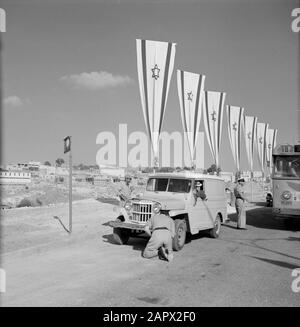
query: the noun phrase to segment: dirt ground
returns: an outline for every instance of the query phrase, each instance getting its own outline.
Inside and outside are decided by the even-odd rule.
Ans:
[[[114,205],[97,201],[92,198],[73,202],[73,232],[70,236],[63,227],[67,227],[68,217],[68,208],[65,203],[54,206],[3,210],[2,223],[3,230],[1,267],[6,270],[6,293],[1,293],[1,306],[8,306],[300,306],[300,293],[294,293],[290,287],[294,278],[291,276],[292,270],[300,266],[299,246],[300,238],[300,225],[296,226],[291,230],[287,230],[281,221],[276,221],[272,217],[270,208],[255,205],[248,207],[247,216],[248,230],[240,231],[235,228],[235,214],[230,215],[231,221],[222,226],[220,239],[209,239],[204,232],[192,237],[180,252],[176,252],[172,264],[158,259],[144,259],[141,255],[147,241],[146,238],[130,239],[128,245],[122,246],[113,243],[112,230],[106,223],[115,218]]]

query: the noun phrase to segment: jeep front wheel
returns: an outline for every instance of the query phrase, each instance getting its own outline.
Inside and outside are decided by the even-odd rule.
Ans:
[[[129,239],[130,234],[130,230],[122,228],[113,228],[113,237],[116,243],[120,245],[122,245],[127,244],[127,243]],[[121,222],[121,219],[119,218],[116,219],[117,222]]]
[[[173,239],[173,249],[176,251],[180,251],[183,247],[185,243],[186,240],[186,236],[187,228],[185,220],[180,219],[176,219],[175,222],[175,236]]]
[[[214,238],[218,238],[220,233],[221,225],[221,219],[219,213],[216,217],[214,224],[214,227],[209,231],[210,237]]]

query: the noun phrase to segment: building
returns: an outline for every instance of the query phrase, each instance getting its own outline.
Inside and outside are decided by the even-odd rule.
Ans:
[[[31,173],[27,172],[18,171],[14,171],[10,170],[11,171],[1,171],[0,174],[0,184],[27,184],[31,183]]]
[[[115,177],[120,178],[125,178],[125,170],[124,168],[112,167],[102,167],[104,168],[100,168],[100,174],[103,176]]]
[[[225,182],[234,182],[235,178],[234,173],[232,172],[225,172],[221,171],[219,174],[221,178],[222,177],[223,178]]]

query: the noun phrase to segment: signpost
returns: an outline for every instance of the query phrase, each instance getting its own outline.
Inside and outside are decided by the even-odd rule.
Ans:
[[[68,153],[69,151],[69,233],[72,233],[72,160],[71,141],[71,136],[68,136],[64,138],[64,153]]]

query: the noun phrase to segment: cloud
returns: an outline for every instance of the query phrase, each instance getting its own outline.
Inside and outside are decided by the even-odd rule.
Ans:
[[[132,83],[133,81],[129,76],[112,75],[111,73],[104,71],[99,72],[92,72],[88,73],[84,72],[80,74],[68,75],[61,77],[61,80],[73,88],[81,88],[93,90],[98,90],[112,87],[123,86]]]
[[[19,108],[23,106],[24,104],[22,100],[17,96],[15,95],[11,95],[13,96],[9,96],[5,98],[3,103],[5,104],[3,105],[14,108]]]

